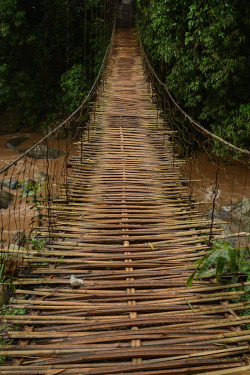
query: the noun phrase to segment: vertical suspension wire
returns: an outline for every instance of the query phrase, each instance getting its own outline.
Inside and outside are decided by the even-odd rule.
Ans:
[[[51,215],[51,197],[50,190],[51,178],[50,173],[53,175],[53,169],[51,172],[49,157],[49,153],[50,141],[47,137],[45,141],[46,153],[46,158],[44,164],[45,171],[46,175],[45,194],[46,198],[45,205],[46,203],[46,214],[48,222],[48,238],[49,240],[52,238],[52,234],[53,228],[52,230]],[[47,131],[48,133],[48,128]]]
[[[215,221],[215,213],[217,201],[217,199],[219,196],[218,192],[219,192],[220,179],[222,155],[223,155],[223,147],[221,143],[219,145],[219,149],[217,158],[217,162],[216,165],[214,162],[215,169],[216,167],[215,178],[213,193],[211,212],[211,224],[209,238],[209,243],[212,247],[213,229]],[[229,53],[229,54],[226,71],[227,70],[225,85],[224,98],[222,117],[222,131],[220,135],[224,140],[226,135],[225,122],[225,116],[227,104],[228,84],[229,80],[230,68],[230,62],[232,55],[232,38],[230,38]],[[240,232],[240,223],[239,225],[238,232]]]
[[[100,10],[98,15],[98,9],[100,9],[99,5],[100,3],[100,1],[99,1],[96,6],[96,13],[95,34],[96,43],[95,44],[95,49],[96,63],[98,59],[97,41],[99,40],[99,32],[98,34],[100,19]]]
[[[84,71],[86,75],[86,48],[87,32],[87,5],[85,1],[84,10],[84,27],[83,44],[83,61]]]
[[[96,61],[95,51],[96,47],[94,42],[94,48],[89,48],[89,61]],[[94,28],[95,28],[95,22],[96,22],[94,14],[94,4],[91,4],[90,12],[91,16],[91,24],[94,25]],[[92,32],[93,28],[93,27],[89,28],[89,40],[93,40],[93,34],[92,36],[93,30]],[[94,74],[91,70],[89,74],[89,75],[92,81],[93,77],[94,79]]]
[[[66,71],[68,71],[69,67],[69,22],[70,24],[69,17],[69,0],[65,0],[66,10]]]
[[[108,28],[107,24],[106,11],[106,4],[105,0],[103,0],[103,13],[104,29],[104,45],[106,50],[108,37],[107,34]],[[105,73],[103,70],[103,89],[104,91],[105,83]]]
[[[107,17],[108,31],[107,29],[108,37],[108,42],[110,39],[110,27],[111,23],[110,18],[110,0],[108,0],[107,5]]]
[[[45,112],[46,118],[47,120],[48,110],[48,5],[47,0],[44,0],[44,75],[45,83],[44,92],[45,108]]]
[[[102,12],[103,28],[104,44],[105,47],[106,45],[106,13],[105,0],[102,0]]]
[[[66,151],[65,156],[64,169],[63,167],[64,173],[65,192],[66,196],[66,204],[68,205],[70,202],[70,194],[68,186],[68,180],[69,176],[68,171],[68,164],[69,156],[70,144],[72,140],[73,139],[68,139],[72,137],[70,136],[71,137],[67,137],[66,142]]]
[[[98,63],[100,51],[98,47],[99,45],[100,47],[100,36],[102,33],[101,26],[102,28],[101,19],[101,10],[100,1],[102,0],[99,0],[96,4],[96,14],[95,33],[95,57],[96,55],[95,62],[95,69]]]
[[[209,238],[208,240],[209,246],[212,246],[213,232],[215,218],[215,214],[216,200],[218,196],[218,192],[219,182],[218,184],[219,178],[219,174],[221,167],[221,153],[219,153],[219,155],[217,159],[217,168],[215,176],[215,182],[213,196],[212,203],[211,222],[210,227]]]

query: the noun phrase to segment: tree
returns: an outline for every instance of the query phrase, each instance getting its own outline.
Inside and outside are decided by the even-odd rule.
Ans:
[[[245,136],[249,131],[250,103],[249,99],[250,85],[250,71],[249,67],[250,45],[249,41],[250,31],[250,8],[247,0],[222,2],[217,0],[206,1],[186,0],[165,0],[153,1],[137,0],[138,19],[144,44],[154,67],[165,82],[179,103],[192,115],[199,120],[210,130],[239,146],[245,147],[249,143]]]
[[[86,1],[78,0],[1,0],[0,5],[0,111],[4,111],[7,107],[18,106],[23,111],[23,122],[33,125],[50,113],[57,113],[59,116],[72,109],[82,100],[84,94],[90,87],[100,66],[101,61],[109,40],[112,24],[110,16],[113,8],[113,0],[90,0]],[[70,95],[68,91],[66,82],[74,81],[77,85],[75,93],[78,97],[69,102]],[[63,104],[67,103],[67,107]]]

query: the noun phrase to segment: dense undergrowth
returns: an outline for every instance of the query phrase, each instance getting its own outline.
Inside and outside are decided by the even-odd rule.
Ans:
[[[249,305],[250,299],[250,286],[244,283],[250,281],[250,251],[249,247],[235,247],[224,240],[214,240],[210,249],[204,256],[194,263],[196,267],[188,278],[186,287],[188,287],[192,284],[194,280],[198,280],[204,278],[216,278],[216,281],[226,284],[232,284],[236,283],[243,284],[229,289],[233,292],[239,293],[239,297],[232,299],[234,303],[244,302]],[[250,309],[246,309],[238,312],[241,315],[250,315]],[[250,323],[246,324],[247,329],[250,329]]]
[[[197,280],[207,277],[216,277],[216,281],[228,281],[231,283],[236,283],[244,280],[249,282],[250,276],[250,264],[249,259],[250,255],[250,251],[249,247],[236,247],[232,245],[228,242],[224,240],[217,240],[219,239],[213,241],[211,247],[204,256],[195,262],[196,267],[190,276],[187,282],[187,287],[191,285],[195,278]]]
[[[137,20],[146,52],[157,73],[186,111],[210,130],[237,146],[246,148],[249,144],[250,124],[250,8],[248,0],[210,1],[182,0],[136,0],[137,8]]]
[[[37,126],[37,122],[45,119],[54,120],[62,115],[69,113],[79,105],[91,86],[100,67],[103,56],[110,39],[113,21],[114,0],[55,0],[51,1],[45,0],[0,0],[0,114],[9,109],[19,108],[24,124]]]

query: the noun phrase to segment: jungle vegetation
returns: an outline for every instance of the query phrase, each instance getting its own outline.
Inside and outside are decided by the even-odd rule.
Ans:
[[[206,127],[239,147],[245,147],[249,144],[250,124],[250,8],[248,0],[203,1],[190,0],[136,0],[137,19],[146,51],[155,70],[168,87],[180,105],[192,116]],[[23,124],[37,126],[40,121],[57,119],[73,111],[82,100],[90,88],[100,66],[104,52],[110,39],[114,0],[0,0],[0,114],[10,108],[20,108]]]
[[[250,124],[250,3],[246,0],[203,0],[136,0],[137,10],[137,19],[146,52],[154,68],[161,79],[167,86],[179,104],[192,116],[208,129],[237,146],[246,148],[249,144]]]
[[[98,71],[106,48],[110,39],[113,13],[113,0],[0,0],[0,114],[10,108],[17,108],[21,111],[24,124],[37,126],[38,121],[57,118],[71,112],[78,106],[90,88]]]

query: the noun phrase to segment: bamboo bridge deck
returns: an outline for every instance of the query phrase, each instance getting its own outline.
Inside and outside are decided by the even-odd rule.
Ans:
[[[45,263],[22,279],[15,280],[17,298],[13,302],[15,308],[23,308],[28,312],[24,315],[5,315],[2,320],[4,324],[22,325],[23,330],[9,330],[3,334],[4,339],[15,339],[12,345],[2,347],[0,352],[14,358],[11,366],[7,363],[0,365],[0,374],[18,374],[58,374],[144,374],[250,374],[249,346],[248,342],[250,335],[245,324],[250,322],[250,317],[238,314],[247,307],[245,302],[233,302],[242,292],[233,291],[232,287],[206,281],[195,283],[189,288],[185,288],[187,278],[192,271],[194,262],[204,254],[207,246],[205,242],[210,231],[210,223],[194,208],[190,208],[188,192],[178,169],[181,162],[173,155],[170,130],[166,129],[163,137],[163,121],[153,104],[143,70],[139,49],[132,29],[118,29],[115,36],[113,56],[110,62],[104,91],[97,100],[95,112],[91,119],[90,130],[85,134],[83,148],[80,141],[76,144],[77,152],[71,159],[66,193],[55,201],[53,209],[55,217],[54,239],[49,252],[32,252],[33,260]],[[72,275],[84,282],[79,288],[72,288],[69,281]],[[43,228],[42,233],[46,236],[47,229]]]

